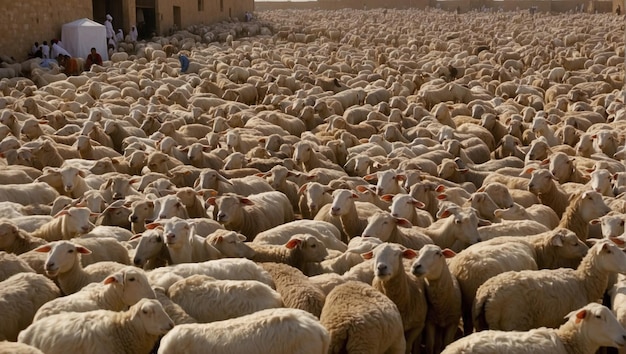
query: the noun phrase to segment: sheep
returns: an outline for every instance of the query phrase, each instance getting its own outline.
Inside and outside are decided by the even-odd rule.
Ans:
[[[281,295],[285,307],[300,309],[308,312],[319,318],[325,301],[325,294],[304,275],[301,271],[286,264],[278,263],[261,263],[260,266],[270,274],[274,282],[276,291]]]
[[[401,316],[395,304],[388,298],[367,284],[354,281],[349,281],[336,287],[329,293],[320,317],[321,324],[330,332],[330,353],[350,352],[369,353],[404,353],[406,346]]]
[[[163,235],[171,259],[173,264],[193,262],[201,262],[209,260],[221,258],[221,253],[211,245],[207,243],[205,239],[195,234],[195,226],[183,219],[176,217],[167,220],[164,225]]]
[[[263,352],[280,354],[295,353],[309,354],[327,352],[330,341],[328,332],[315,317],[301,310],[284,308],[263,310],[255,313],[237,318],[206,324],[185,324],[177,326],[162,338],[158,352],[160,354],[169,354],[181,352],[219,352],[240,353]]]
[[[284,263],[289,265],[302,271],[308,275],[306,271],[306,266],[312,262],[320,262],[328,256],[328,252],[321,241],[314,236],[306,234],[298,234],[292,236],[283,246],[265,245],[254,243],[249,243],[255,253],[250,259],[256,262],[269,262]]]
[[[521,221],[504,221],[481,227],[478,230],[481,240],[488,240],[499,237],[506,236],[522,236],[533,235],[549,231],[547,226],[531,220],[523,220]]]
[[[602,239],[592,246],[576,270],[570,269],[506,272],[489,279],[478,288],[472,312],[477,329],[527,330],[543,326],[550,327],[557,327],[568,312],[587,303],[595,301],[601,297],[607,287],[609,275],[614,272],[626,273],[626,255],[610,240]],[[533,309],[532,313],[521,313],[516,310],[520,308]],[[498,306],[503,299],[507,305]],[[518,295],[524,293],[523,298]]]
[[[19,273],[24,272],[35,272],[24,259],[20,258],[13,254],[2,251],[0,251],[0,281],[3,281],[12,276]]]
[[[271,276],[262,267],[247,259],[227,258],[198,263],[187,263],[164,267],[157,268],[151,271],[147,274],[149,280],[153,286],[158,286],[163,288],[167,291],[173,283],[183,278],[196,274],[202,274],[210,276],[217,279],[244,280],[256,280],[265,283],[274,289],[274,283]]]
[[[320,167],[337,170],[342,170],[341,168],[315,151],[315,147],[314,143],[307,141],[300,141],[294,145],[293,159],[297,166],[303,166],[303,171],[307,172]]]
[[[428,244],[432,244],[433,240],[429,237],[425,235],[417,229],[413,229],[411,223],[405,219],[394,217],[388,212],[384,211],[380,211],[368,218],[368,223],[361,235],[365,237],[376,237],[385,242],[396,243],[400,244],[406,247],[418,250]],[[401,230],[401,226],[405,231]]]
[[[217,230],[217,231],[209,235],[206,239],[209,244],[219,251],[223,257],[231,257],[236,258],[243,257],[251,259],[254,255],[254,250],[250,247],[248,243],[244,243],[246,237],[233,231]]]
[[[323,221],[301,220],[297,220],[283,224],[257,234],[252,243],[282,245],[286,243],[293,234],[309,234],[314,236],[322,242],[326,248],[330,250],[345,251],[347,248],[346,244],[340,241],[341,233],[333,224]]]
[[[262,178],[257,176],[249,176],[241,178],[236,178],[228,179],[217,171],[208,168],[202,170],[196,184],[194,186],[195,189],[212,189],[218,192],[218,194],[232,193],[236,193],[240,195],[247,196],[258,193],[274,191],[274,190],[270,184]]]
[[[473,329],[473,321],[471,315],[471,309],[477,289],[488,279],[498,274],[508,271],[533,270],[546,268],[551,269],[576,266],[587,252],[587,246],[572,232],[565,229],[558,228],[553,231],[526,237],[500,237],[471,246],[450,260],[449,268],[460,284],[463,298],[463,318],[465,333],[470,334]]]
[[[539,197],[541,203],[552,208],[556,213],[559,218],[561,218],[569,203],[569,195],[564,191],[555,183],[556,178],[547,170],[533,170],[530,181],[529,181],[527,186],[528,190]]]
[[[28,272],[24,272],[12,276],[0,283],[0,293],[2,301],[0,301],[0,308],[3,314],[3,324],[0,330],[0,340],[16,341],[18,337],[18,333],[27,327],[31,323],[36,312],[41,306],[50,301],[62,295],[57,286],[49,279],[42,275]]]
[[[94,145],[89,137],[81,135],[77,137],[74,147],[79,151],[81,158],[89,160],[98,160],[105,157],[109,157],[112,158],[121,156],[121,154],[111,148],[107,146]]]
[[[285,194],[289,199],[294,210],[299,210],[298,204],[299,200],[298,196],[299,186],[295,183],[291,181],[287,180],[287,178],[291,173],[286,167],[278,165],[280,166],[275,166],[268,172],[264,174],[271,186],[274,190],[279,191]]]
[[[181,306],[183,310],[201,323],[220,321],[242,316],[266,309],[283,307],[282,299],[278,293],[267,285],[253,280],[220,280],[204,275],[193,275],[173,284],[168,290],[168,294],[172,301]]]
[[[159,337],[173,328],[174,324],[158,301],[154,299],[142,299],[124,312],[118,312],[106,310],[99,310],[82,313],[74,312],[54,315],[35,322],[21,332],[18,338],[19,342],[34,346],[47,353],[62,353],[70,351],[96,353],[133,353],[148,352],[153,348]]]
[[[625,223],[623,214],[614,214],[612,212],[604,216],[591,220],[589,224],[594,225],[600,224],[602,237],[605,238],[617,237],[621,236],[624,232],[624,225]]]
[[[367,175],[363,177],[367,181],[377,179],[376,190],[377,195],[381,196],[385,194],[389,194],[394,195],[401,193],[408,193],[401,185],[402,181],[406,179],[405,175],[392,170],[387,170],[378,172],[374,175]]]
[[[93,214],[88,208],[81,207],[79,208],[71,207],[71,208],[63,210],[55,215],[53,219],[36,230],[30,236],[43,239],[49,241],[67,240],[80,235],[85,234],[92,230],[95,226],[89,220],[89,216]]]
[[[342,241],[346,242],[350,238],[361,234],[367,225],[367,218],[381,209],[370,203],[364,202],[356,202],[355,199],[359,198],[357,194],[348,189],[337,189],[332,193],[333,200],[332,204],[326,205],[320,209],[314,220],[328,221],[332,222],[332,218],[338,218],[342,229]],[[334,223],[336,226],[336,219]]]
[[[299,209],[303,219],[312,219],[324,205],[332,203],[332,198],[331,194],[333,189],[328,186],[315,182],[309,182],[302,185],[298,190],[298,194],[300,195],[298,203]]]
[[[405,194],[397,194],[391,198],[392,204],[390,208],[390,212],[394,217],[407,219],[413,225],[421,227],[429,227],[434,221],[428,212],[421,210],[417,210],[425,207],[425,204],[412,197],[411,195]],[[389,197],[385,195],[380,198],[388,201]]]
[[[425,324],[427,313],[427,303],[423,279],[417,278],[405,271],[402,258],[411,259],[417,256],[416,251],[397,244],[383,243],[371,251],[362,254],[364,259],[374,259],[371,265],[375,275],[372,286],[386,295],[395,303],[401,314],[406,342],[406,352],[410,353],[416,341],[420,336]]]
[[[512,207],[505,209],[498,209],[494,211],[494,216],[504,220],[533,220],[551,229],[553,229],[557,227],[560,221],[553,209],[552,209],[547,206],[540,204],[533,205],[527,208],[525,208],[519,204],[514,203]]]
[[[33,321],[37,321],[55,314],[67,312],[84,312],[102,309],[102,310],[121,311],[127,307],[133,305],[143,298],[156,298],[154,291],[149,285],[147,277],[143,271],[132,266],[128,266],[108,277],[102,283],[91,285],[73,294],[52,300],[48,302],[38,309],[34,317]]]
[[[583,241],[587,240],[589,233],[589,223],[594,219],[608,214],[611,210],[605,203],[600,194],[594,191],[588,191],[572,197],[568,206],[564,213],[559,226],[571,230],[576,233],[579,238]]]
[[[592,302],[566,315],[567,322],[561,325],[558,329],[544,328],[533,329],[527,332],[484,331],[472,334],[453,343],[444,350],[442,354],[476,353],[480,354],[484,353],[505,352],[514,354],[519,353],[552,353],[556,354],[575,353],[596,353],[601,346],[622,347],[625,342],[626,332],[609,309],[599,304]],[[529,309],[522,309],[522,312],[529,312]]]
[[[172,301],[167,295],[164,289],[160,287],[154,287],[153,289],[157,299],[161,304],[168,315],[174,322],[176,325],[190,323],[197,323],[197,320],[192,317],[188,314],[177,304]]]
[[[424,330],[426,349],[428,353],[438,353],[453,341],[462,314],[461,305],[461,291],[457,279],[451,274],[445,259],[456,255],[452,250],[441,248],[435,245],[427,245],[419,251],[419,255],[411,266],[411,272],[416,276],[425,278],[425,291],[428,302],[428,308],[427,321]]]
[[[267,230],[275,226],[294,220],[293,210],[287,197],[280,192],[273,191],[256,194],[251,195],[247,197],[231,194],[218,197],[211,197],[207,200],[207,204],[216,206],[216,219],[228,229],[239,232],[251,240],[260,232]]]
[[[99,262],[88,266],[84,268],[81,264],[79,254],[89,254],[92,252],[87,248],[68,241],[55,241],[39,247],[33,250],[34,252],[48,253],[45,264],[45,268],[46,274],[53,277],[56,276],[60,288],[65,295],[77,292],[86,285],[93,282],[100,282],[113,273],[122,269],[124,264],[113,262]]]
[[[36,348],[22,343],[4,341],[0,341],[0,352],[4,353],[21,354],[43,354],[43,352]]]
[[[5,201],[18,203],[23,205],[50,204],[60,195],[54,188],[45,183],[41,182],[40,183],[24,184],[8,184],[0,185],[0,200]]]
[[[0,220],[0,251],[4,251],[16,254],[22,254],[46,243],[45,240],[35,237],[20,229],[10,220]]]
[[[164,266],[172,263],[168,248],[163,239],[163,228],[156,228],[154,229],[148,230],[131,238],[131,241],[139,237],[139,242],[136,247],[133,259],[133,264],[146,270],[150,270],[155,268]]]

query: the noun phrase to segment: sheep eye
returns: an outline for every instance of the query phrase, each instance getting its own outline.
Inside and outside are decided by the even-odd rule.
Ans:
[[[132,281],[130,282],[137,280],[134,278],[135,277],[129,279],[129,281]]]
[[[310,248],[316,248],[316,245],[314,244],[310,246],[312,247]]]
[[[148,311],[146,310],[142,310],[143,314],[148,314]]]
[[[157,242],[162,242],[162,239],[159,235],[156,239]]]
[[[72,253],[75,251],[71,249],[67,251],[69,252],[67,253]]]
[[[603,316],[599,315],[594,316],[599,319],[602,319],[602,317]]]

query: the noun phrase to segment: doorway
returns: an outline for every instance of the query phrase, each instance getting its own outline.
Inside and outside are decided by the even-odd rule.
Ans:
[[[173,6],[173,14],[174,26],[176,30],[180,30],[182,28],[181,25],[181,8],[178,6]]]

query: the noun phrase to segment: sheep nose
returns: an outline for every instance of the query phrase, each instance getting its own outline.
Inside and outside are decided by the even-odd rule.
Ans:
[[[55,265],[55,263],[48,263],[45,265],[45,269],[48,270],[51,268],[53,268]]]
[[[333,208],[332,206],[331,211],[335,213],[339,212],[340,208],[334,207]]]
[[[218,221],[223,220],[226,216],[225,214],[221,213],[219,213],[217,217],[218,219]]]
[[[135,222],[139,219],[138,218],[137,216],[133,216],[131,215],[129,219],[130,222]]]
[[[423,266],[420,264],[414,264],[413,267],[414,270],[417,270],[421,268]]]
[[[377,270],[380,272],[385,271],[387,268],[387,266],[383,264],[379,264],[378,266],[377,264]]]
[[[398,217],[398,213],[392,213],[393,218],[394,217]]]
[[[89,227],[91,226],[84,226],[80,229],[82,229],[82,231],[87,232],[89,232],[91,228]]]
[[[176,235],[172,233],[168,233],[165,237],[169,240],[170,239],[175,239]]]
[[[114,195],[113,193],[113,199],[117,200],[124,199],[124,196],[123,195],[119,193],[115,193]]]
[[[65,187],[65,191],[69,191],[72,190],[73,186],[71,185],[66,185]]]
[[[167,215],[165,214],[160,214],[159,217],[159,219],[167,219]]]
[[[133,264],[137,266],[140,266],[141,264],[141,259],[139,258],[134,258],[133,260]]]
[[[480,237],[478,239],[477,237],[477,242],[481,242],[482,241]]]
[[[532,184],[530,184],[528,185],[529,189],[533,189],[534,187],[534,185]]]
[[[154,222],[154,219],[145,219],[144,222],[145,224],[149,224]]]

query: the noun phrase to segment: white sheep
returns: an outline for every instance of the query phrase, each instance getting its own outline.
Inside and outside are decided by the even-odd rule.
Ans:
[[[18,341],[37,347],[46,353],[65,353],[69,352],[98,353],[133,353],[148,352],[153,348],[159,337],[173,328],[174,324],[158,301],[153,299],[143,299],[124,312],[118,312],[106,310],[99,310],[80,313],[73,312],[54,315],[35,322],[19,334]]]
[[[252,314],[233,319],[206,324],[186,324],[177,326],[162,338],[158,352],[160,354],[170,354],[182,352],[226,352],[236,354],[242,353],[262,352],[278,354],[290,354],[294,353],[309,354],[317,354],[327,352],[330,341],[328,332],[313,315],[297,309],[280,308],[263,310]]]
[[[318,317],[319,317],[325,301],[325,294],[305,275],[299,270],[286,264],[280,263],[261,263],[262,268],[266,270],[271,276],[275,284],[275,288],[282,297],[284,306],[304,310]]]
[[[426,297],[424,290],[424,281],[406,272],[403,265],[403,258],[410,259],[417,257],[417,252],[397,244],[383,243],[373,250],[361,255],[366,259],[373,259],[371,266],[375,275],[372,286],[389,297],[396,305],[401,313],[406,342],[407,353],[411,352],[414,344],[419,345],[416,341],[420,336],[424,328],[428,309]]]
[[[320,317],[321,324],[330,332],[330,345],[329,352],[333,353],[346,352],[375,353],[394,353],[401,354],[405,352],[406,344],[401,316],[396,305],[387,297],[367,284],[351,281],[337,286],[329,293]]]
[[[494,211],[494,216],[504,220],[533,220],[551,229],[556,228],[560,221],[554,210],[547,206],[540,204],[536,204],[526,208],[515,202],[513,206],[507,209],[498,209]]]
[[[434,221],[432,217],[429,213],[420,209],[424,208],[425,204],[412,197],[411,195],[405,194],[397,194],[390,199],[392,203],[390,209],[391,215],[395,217],[407,219],[412,225],[422,227],[429,227]],[[381,198],[388,201],[388,195],[383,195]]]
[[[39,252],[48,253],[45,263],[45,268],[46,274],[53,277],[56,276],[60,287],[64,294],[71,294],[76,292],[88,284],[94,282],[100,282],[115,272],[121,270],[125,265],[120,263],[112,262],[99,262],[83,268],[80,261],[80,254],[89,254],[92,252],[87,248],[68,241],[56,241],[39,247],[32,251]]]
[[[463,321],[466,334],[471,333],[473,329],[473,321],[471,315],[471,308],[474,301],[477,289],[488,279],[498,274],[508,271],[514,271],[544,269],[554,269],[562,267],[576,267],[587,252],[588,248],[573,232],[560,228],[542,234],[525,237],[501,237],[479,243],[471,246],[450,260],[449,268],[460,284],[463,298]]]
[[[0,341],[0,352],[10,354],[8,353],[15,354],[43,354],[43,352],[36,348],[22,343],[13,342],[5,341]]]
[[[432,244],[434,240],[422,233],[421,229],[413,228],[410,222],[405,219],[394,217],[388,212],[384,211],[380,211],[368,218],[368,223],[362,234],[365,237],[376,237],[380,239],[384,242],[397,243],[412,249],[418,250],[428,244]]]
[[[227,257],[238,258],[242,257],[251,259],[254,255],[254,250],[245,242],[246,237],[234,231],[222,230],[218,230],[211,234],[206,238],[206,242],[220,252],[222,257]]]
[[[217,279],[244,280],[256,280],[264,283],[274,288],[274,283],[271,276],[261,267],[252,261],[247,259],[233,258],[227,258],[198,263],[187,263],[164,267],[157,268],[147,273],[148,279],[153,286],[159,286],[166,290],[175,282],[183,278],[196,274],[203,274]]]
[[[424,329],[426,353],[438,353],[453,341],[462,315],[461,302],[461,291],[457,279],[451,274],[445,259],[456,255],[452,250],[441,248],[435,245],[425,245],[420,251],[418,256],[411,266],[411,271],[414,275],[425,279],[425,290],[428,303],[428,311],[426,325]]]
[[[238,195],[228,195],[217,197],[211,197],[207,200],[207,204],[216,206],[216,220],[222,224],[228,229],[240,232],[251,241],[259,233],[281,224],[295,220],[291,204],[286,196],[280,192],[274,191],[256,194],[246,197]]]
[[[333,189],[328,186],[315,182],[309,182],[304,184],[299,188],[298,193],[300,196],[298,203],[300,212],[304,219],[312,219],[324,205],[332,203],[332,198],[331,194]]]
[[[29,272],[24,272],[12,276],[0,283],[0,309],[3,314],[3,323],[0,329],[0,340],[16,341],[19,332],[27,327],[32,321],[35,314],[40,307],[50,301],[62,295],[57,286],[49,279],[42,275]]]
[[[513,354],[532,353],[548,353],[555,354],[578,353],[595,353],[601,346],[622,347],[626,344],[626,332],[607,307],[592,302],[566,315],[567,321],[556,329],[543,327],[526,332],[510,331],[497,331],[491,330],[474,333],[451,344],[441,354],[450,354],[473,353],[479,354],[496,353],[509,353]],[[530,308],[522,308],[521,312],[531,312]]]
[[[166,220],[164,225],[163,236],[173,264],[195,262],[201,262],[221,258],[220,252],[211,245],[207,243],[205,239],[195,233],[195,227],[185,220],[176,217]]]
[[[131,241],[135,239],[139,238],[139,242],[136,247],[133,258],[133,264],[146,270],[150,270],[155,268],[164,266],[172,263],[168,248],[163,239],[163,228],[156,228],[154,229],[148,230],[131,238]]]
[[[133,305],[143,298],[157,298],[151,287],[145,274],[142,270],[129,266],[108,277],[101,284],[92,284],[73,294],[50,301],[43,305],[37,312],[33,320],[36,321],[55,314],[66,312],[85,312],[99,309],[117,311],[121,311]]]
[[[253,280],[220,280],[204,275],[194,275],[174,283],[168,290],[168,294],[172,301],[180,305],[183,310],[201,323],[207,323],[225,320],[250,314],[265,309],[283,307],[283,303],[280,294],[267,285]]]
[[[93,214],[90,209],[83,207],[70,207],[72,208],[62,210],[61,212],[57,213],[53,219],[36,230],[31,235],[31,236],[43,239],[49,241],[67,240],[80,235],[85,234],[92,230],[96,226],[90,222],[89,217]]]
[[[14,254],[0,251],[0,281],[3,281],[12,276],[24,272],[30,272],[34,273],[36,271],[30,267],[28,262]]]
[[[565,210],[558,226],[574,231],[580,239],[584,241],[587,240],[589,233],[589,223],[593,220],[607,214],[612,210],[605,203],[602,197],[598,192],[592,191],[586,191],[572,196],[568,206]]]
[[[272,228],[257,234],[252,243],[281,245],[286,243],[293,234],[311,234],[324,243],[325,247],[330,250],[346,251],[347,245],[340,241],[341,234],[338,228],[329,222],[308,220],[295,220]]]
[[[0,185],[0,200],[18,203],[23,205],[50,204],[59,196],[59,193],[52,187],[45,183],[32,183],[30,184],[8,184]]]
[[[320,262],[328,256],[328,252],[321,241],[314,236],[306,234],[293,235],[283,246],[265,245],[254,243],[250,244],[254,252],[251,259],[256,262],[268,262],[285,263],[302,271],[307,274],[306,268],[309,263],[313,263]]]
[[[568,312],[601,298],[608,284],[609,275],[615,272],[626,273],[626,255],[611,240],[601,239],[590,249],[577,269],[536,270],[503,273],[489,279],[478,288],[473,309],[474,322],[478,330],[486,329],[507,330],[526,330],[543,326],[557,327]],[[526,313],[517,311],[522,308],[533,310]]]
[[[270,184],[262,178],[257,176],[249,176],[241,178],[234,178],[228,179],[218,172],[212,169],[203,169],[198,178],[197,182],[193,187],[197,189],[212,189],[218,192],[218,194],[232,193],[236,193],[240,195],[247,196],[264,192],[268,192],[274,190]]]

